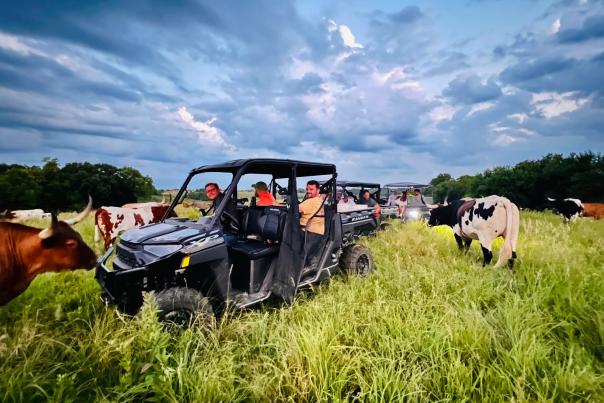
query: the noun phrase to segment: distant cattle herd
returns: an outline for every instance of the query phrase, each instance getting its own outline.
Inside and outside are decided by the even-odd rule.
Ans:
[[[85,209],[72,219],[59,221],[55,214],[47,213],[40,209],[5,211],[0,213],[0,305],[6,304],[24,291],[36,275],[49,271],[61,272],[80,268],[91,269],[96,265],[96,255],[71,226],[87,217],[93,211],[91,198]],[[489,264],[492,258],[491,242],[501,235],[504,241],[496,266],[507,264],[512,269],[516,255],[516,245],[518,237],[519,221],[518,207],[505,197],[490,196],[476,199],[466,198],[431,208],[428,226],[446,225],[452,228],[459,248],[466,251],[473,240],[479,240],[483,252],[484,264]],[[105,206],[97,209],[95,215],[95,243],[102,239],[106,250],[119,234],[127,229],[158,222],[166,215],[170,205],[163,202],[131,203],[118,207]],[[555,211],[563,216],[565,221],[572,221],[581,216],[597,219],[604,217],[604,203],[582,203],[579,199],[567,198],[562,200],[549,199]],[[51,222],[47,228],[41,229],[23,225],[20,221],[49,218]]]

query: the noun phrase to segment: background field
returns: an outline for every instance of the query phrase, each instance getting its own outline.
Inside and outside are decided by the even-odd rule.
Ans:
[[[201,325],[182,332],[164,330],[154,319],[152,302],[148,302],[139,318],[128,319],[102,303],[92,271],[38,276],[28,291],[0,310],[0,401],[140,401],[144,399],[168,401],[290,401],[387,400],[404,397],[414,400],[473,400],[478,401],[525,400],[604,400],[604,221],[581,220],[571,225],[563,225],[559,218],[548,213],[522,213],[517,270],[481,268],[481,253],[476,244],[467,255],[458,254],[453,238],[445,229],[429,229],[420,224],[400,225],[365,242],[374,250],[376,270],[369,278],[336,278],[299,298],[292,306],[274,305],[239,314],[231,314],[210,332]],[[88,243],[94,238],[91,218],[77,226]]]

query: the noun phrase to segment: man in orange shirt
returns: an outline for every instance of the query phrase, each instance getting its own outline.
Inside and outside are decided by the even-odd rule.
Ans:
[[[251,186],[255,188],[255,193],[257,198],[256,205],[259,206],[267,206],[278,205],[278,204],[273,196],[269,191],[267,184],[262,181],[258,181],[254,186]]]

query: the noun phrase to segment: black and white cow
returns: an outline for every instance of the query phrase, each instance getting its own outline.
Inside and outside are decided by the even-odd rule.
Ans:
[[[453,229],[457,243],[460,249],[468,250],[472,241],[476,239],[480,242],[483,254],[483,266],[490,263],[493,256],[491,244],[493,240],[500,236],[504,237],[504,243],[495,267],[499,267],[507,262],[508,266],[512,269],[516,258],[516,246],[519,230],[519,211],[516,205],[504,197],[494,195],[476,199],[465,199],[452,201],[448,205],[435,208],[430,211],[429,226],[448,225]]]
[[[583,213],[584,207],[580,199],[572,198],[567,198],[562,200],[558,200],[547,197],[548,201],[550,202],[557,212],[563,216],[565,221],[570,221],[575,219]]]

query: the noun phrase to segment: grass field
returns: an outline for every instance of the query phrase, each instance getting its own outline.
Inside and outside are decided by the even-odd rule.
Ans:
[[[516,271],[481,267],[481,251],[475,244],[466,256],[459,253],[449,232],[427,228],[419,224],[399,225],[365,242],[374,252],[376,271],[367,278],[336,278],[297,299],[292,306],[272,306],[228,316],[211,331],[199,326],[181,332],[164,330],[153,315],[153,304],[148,300],[140,317],[128,319],[102,303],[92,272],[79,271],[58,275],[48,274],[38,277],[25,293],[0,310],[0,401],[257,401],[385,401],[406,399],[424,401],[604,401],[604,221],[581,220],[569,226],[550,213],[522,213]],[[87,242],[93,242],[92,219],[77,225]]]

